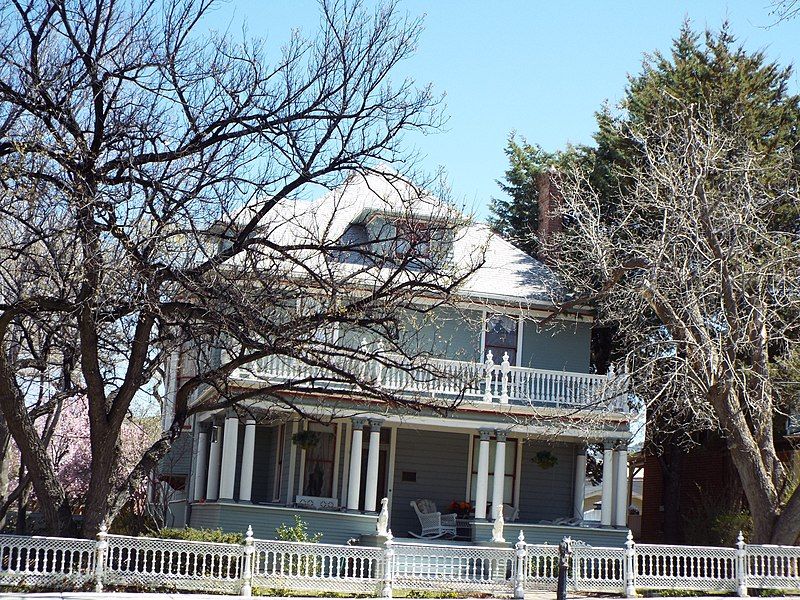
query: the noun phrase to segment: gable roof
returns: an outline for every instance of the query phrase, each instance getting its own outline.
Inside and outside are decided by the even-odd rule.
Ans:
[[[459,293],[469,299],[494,301],[523,306],[553,307],[555,300],[564,293],[556,274],[542,262],[526,254],[495,233],[486,225],[469,219],[453,206],[414,184],[391,169],[383,168],[365,174],[353,174],[340,186],[311,201],[289,200],[282,202],[269,212],[261,227],[271,239],[282,244],[298,243],[304,240],[355,243],[368,241],[366,225],[371,218],[382,216],[388,219],[402,217],[451,223],[455,228],[451,260],[457,265],[474,264],[478,252],[483,263],[467,280]],[[243,221],[258,210],[258,204],[243,208],[237,220]]]

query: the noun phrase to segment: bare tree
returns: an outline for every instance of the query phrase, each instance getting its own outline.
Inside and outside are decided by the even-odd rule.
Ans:
[[[166,452],[191,414],[265,396],[293,407],[286,390],[311,389],[335,381],[376,400],[418,408],[425,402],[391,396],[358,366],[372,359],[395,368],[412,368],[398,323],[402,309],[426,314],[450,297],[481,260],[455,262],[436,252],[414,253],[408,246],[456,243],[465,222],[446,205],[379,165],[403,159],[402,132],[434,129],[440,124],[439,99],[410,80],[391,82],[394,68],[414,51],[421,23],[399,13],[393,2],[368,12],[358,1],[322,1],[320,30],[309,40],[295,35],[275,54],[260,40],[200,35],[200,22],[214,4],[209,0],[144,0],[123,4],[110,0],[15,0],[0,7],[3,28],[0,40],[0,253],[0,407],[32,482],[40,509],[52,533],[71,533],[71,509],[28,405],[27,379],[36,374],[47,399],[84,394],[88,400],[92,463],[83,534],[93,536],[102,521],[113,517]],[[171,391],[175,418],[130,473],[120,473],[120,430],[138,394],[143,394],[169,356],[179,351],[186,357],[179,388]],[[392,195],[390,224],[367,240],[348,237],[343,216],[348,213],[343,189],[364,184],[363,174],[381,172]],[[229,386],[229,375],[257,361],[279,356],[307,366],[300,378],[278,384],[263,381],[246,389]],[[324,206],[303,201],[310,186],[337,190]],[[334,344],[326,335],[335,326],[368,343]],[[424,244],[414,221],[422,206],[426,207]],[[12,351],[24,339],[23,352]]]
[[[631,343],[628,359],[636,394],[660,414],[657,423],[719,428],[724,434],[753,518],[755,541],[793,544],[800,533],[800,497],[788,467],[776,453],[774,419],[788,409],[788,401],[775,386],[775,367],[796,355],[800,301],[797,277],[800,262],[797,229],[775,231],[773,211],[797,205],[797,171],[790,154],[777,149],[754,150],[737,130],[736,113],[727,113],[725,131],[713,111],[726,108],[682,106],[672,99],[648,123],[620,126],[619,134],[638,150],[639,157],[624,175],[630,185],[620,191],[620,203],[613,215],[603,215],[601,196],[592,188],[585,170],[575,169],[563,177],[564,213],[569,225],[557,243],[561,256],[558,265],[582,298],[599,301],[602,318],[617,325]]]

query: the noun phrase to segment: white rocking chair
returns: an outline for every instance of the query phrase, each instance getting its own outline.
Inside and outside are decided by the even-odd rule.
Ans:
[[[420,534],[409,532],[410,535],[417,538],[434,539],[443,537],[447,537],[451,538],[456,536],[456,513],[443,514],[437,510],[436,504],[431,499],[419,499],[410,502],[420,522],[421,530]]]

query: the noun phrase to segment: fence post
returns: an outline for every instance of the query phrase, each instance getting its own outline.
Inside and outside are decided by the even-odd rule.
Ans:
[[[103,581],[106,563],[108,544],[107,538],[108,534],[108,529],[104,520],[100,526],[99,530],[96,537],[95,554],[95,593],[103,593]]]
[[[748,597],[747,573],[748,569],[745,544],[742,532],[740,531],[737,538],[736,549],[736,560],[735,564],[736,568],[737,588],[737,596],[742,597]]]
[[[559,545],[559,554],[557,590],[556,600],[567,600],[568,573],[571,561],[572,551],[572,542],[571,537],[564,537]]]
[[[624,574],[625,590],[625,594],[627,598],[632,598],[636,597],[636,569],[637,571],[635,543],[630,529],[627,535],[625,546]]]
[[[393,536],[390,529],[387,531],[386,542],[384,543],[383,560],[384,569],[383,576],[382,598],[391,599],[393,594],[394,559],[395,553],[393,546]]]
[[[527,544],[524,538],[523,530],[520,530],[518,540],[515,545],[516,553],[516,564],[513,595],[516,600],[524,600],[525,588],[525,583],[527,572],[527,561],[528,555]]]
[[[244,556],[241,577],[242,581],[241,592],[241,596],[248,597],[252,595],[252,585],[253,563],[252,556],[254,552],[254,540],[252,527],[248,525],[244,541]]]

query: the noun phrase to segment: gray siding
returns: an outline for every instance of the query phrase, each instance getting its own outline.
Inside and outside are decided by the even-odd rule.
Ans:
[[[580,541],[592,546],[605,547],[624,547],[628,529],[595,528],[562,526],[522,525],[515,523],[507,523],[504,530],[504,537],[511,546],[516,540],[521,529],[524,533],[525,541],[531,544],[545,544],[558,545],[566,535],[571,537],[573,542]],[[493,523],[472,523],[474,543],[479,544],[485,543],[491,540]]]
[[[572,496],[575,449],[574,445],[554,444],[550,442],[529,440],[522,445],[522,457],[520,487],[520,505],[519,522],[534,523],[540,520],[549,520],[572,516]],[[537,452],[542,450],[548,450],[559,460],[553,468],[542,469],[533,460]]]
[[[426,498],[434,500],[441,511],[446,513],[450,503],[454,500],[463,500],[465,495],[468,460],[468,435],[463,433],[449,433],[403,429],[397,429],[397,438],[391,518],[391,527],[395,535],[405,537],[410,530],[419,534],[419,522],[410,504],[413,499]],[[416,482],[402,482],[402,471],[411,471],[416,473]]]
[[[174,441],[169,451],[161,460],[159,466],[160,473],[167,473],[175,475],[187,475],[190,470],[192,455],[193,436],[199,432],[196,426],[192,432],[182,432],[180,436]]]
[[[590,347],[591,325],[587,323],[568,323],[560,321],[540,330],[537,324],[532,321],[525,321],[523,329],[523,348],[520,366],[561,371],[588,372],[590,360]]]
[[[430,352],[434,355],[454,360],[479,361],[482,319],[482,312],[472,310],[460,310],[449,307],[442,307],[428,313],[411,313],[403,327],[407,328],[408,346],[413,351]]]
[[[322,533],[321,541],[326,543],[343,544],[350,539],[365,535],[374,534],[376,530],[377,516],[333,512],[293,509],[277,506],[260,506],[245,504],[223,503],[215,504],[194,505],[191,517],[191,527],[220,528],[224,531],[245,533],[248,526],[252,526],[256,539],[276,539],[276,528],[282,524],[293,525],[295,514],[307,524],[309,533]]]

